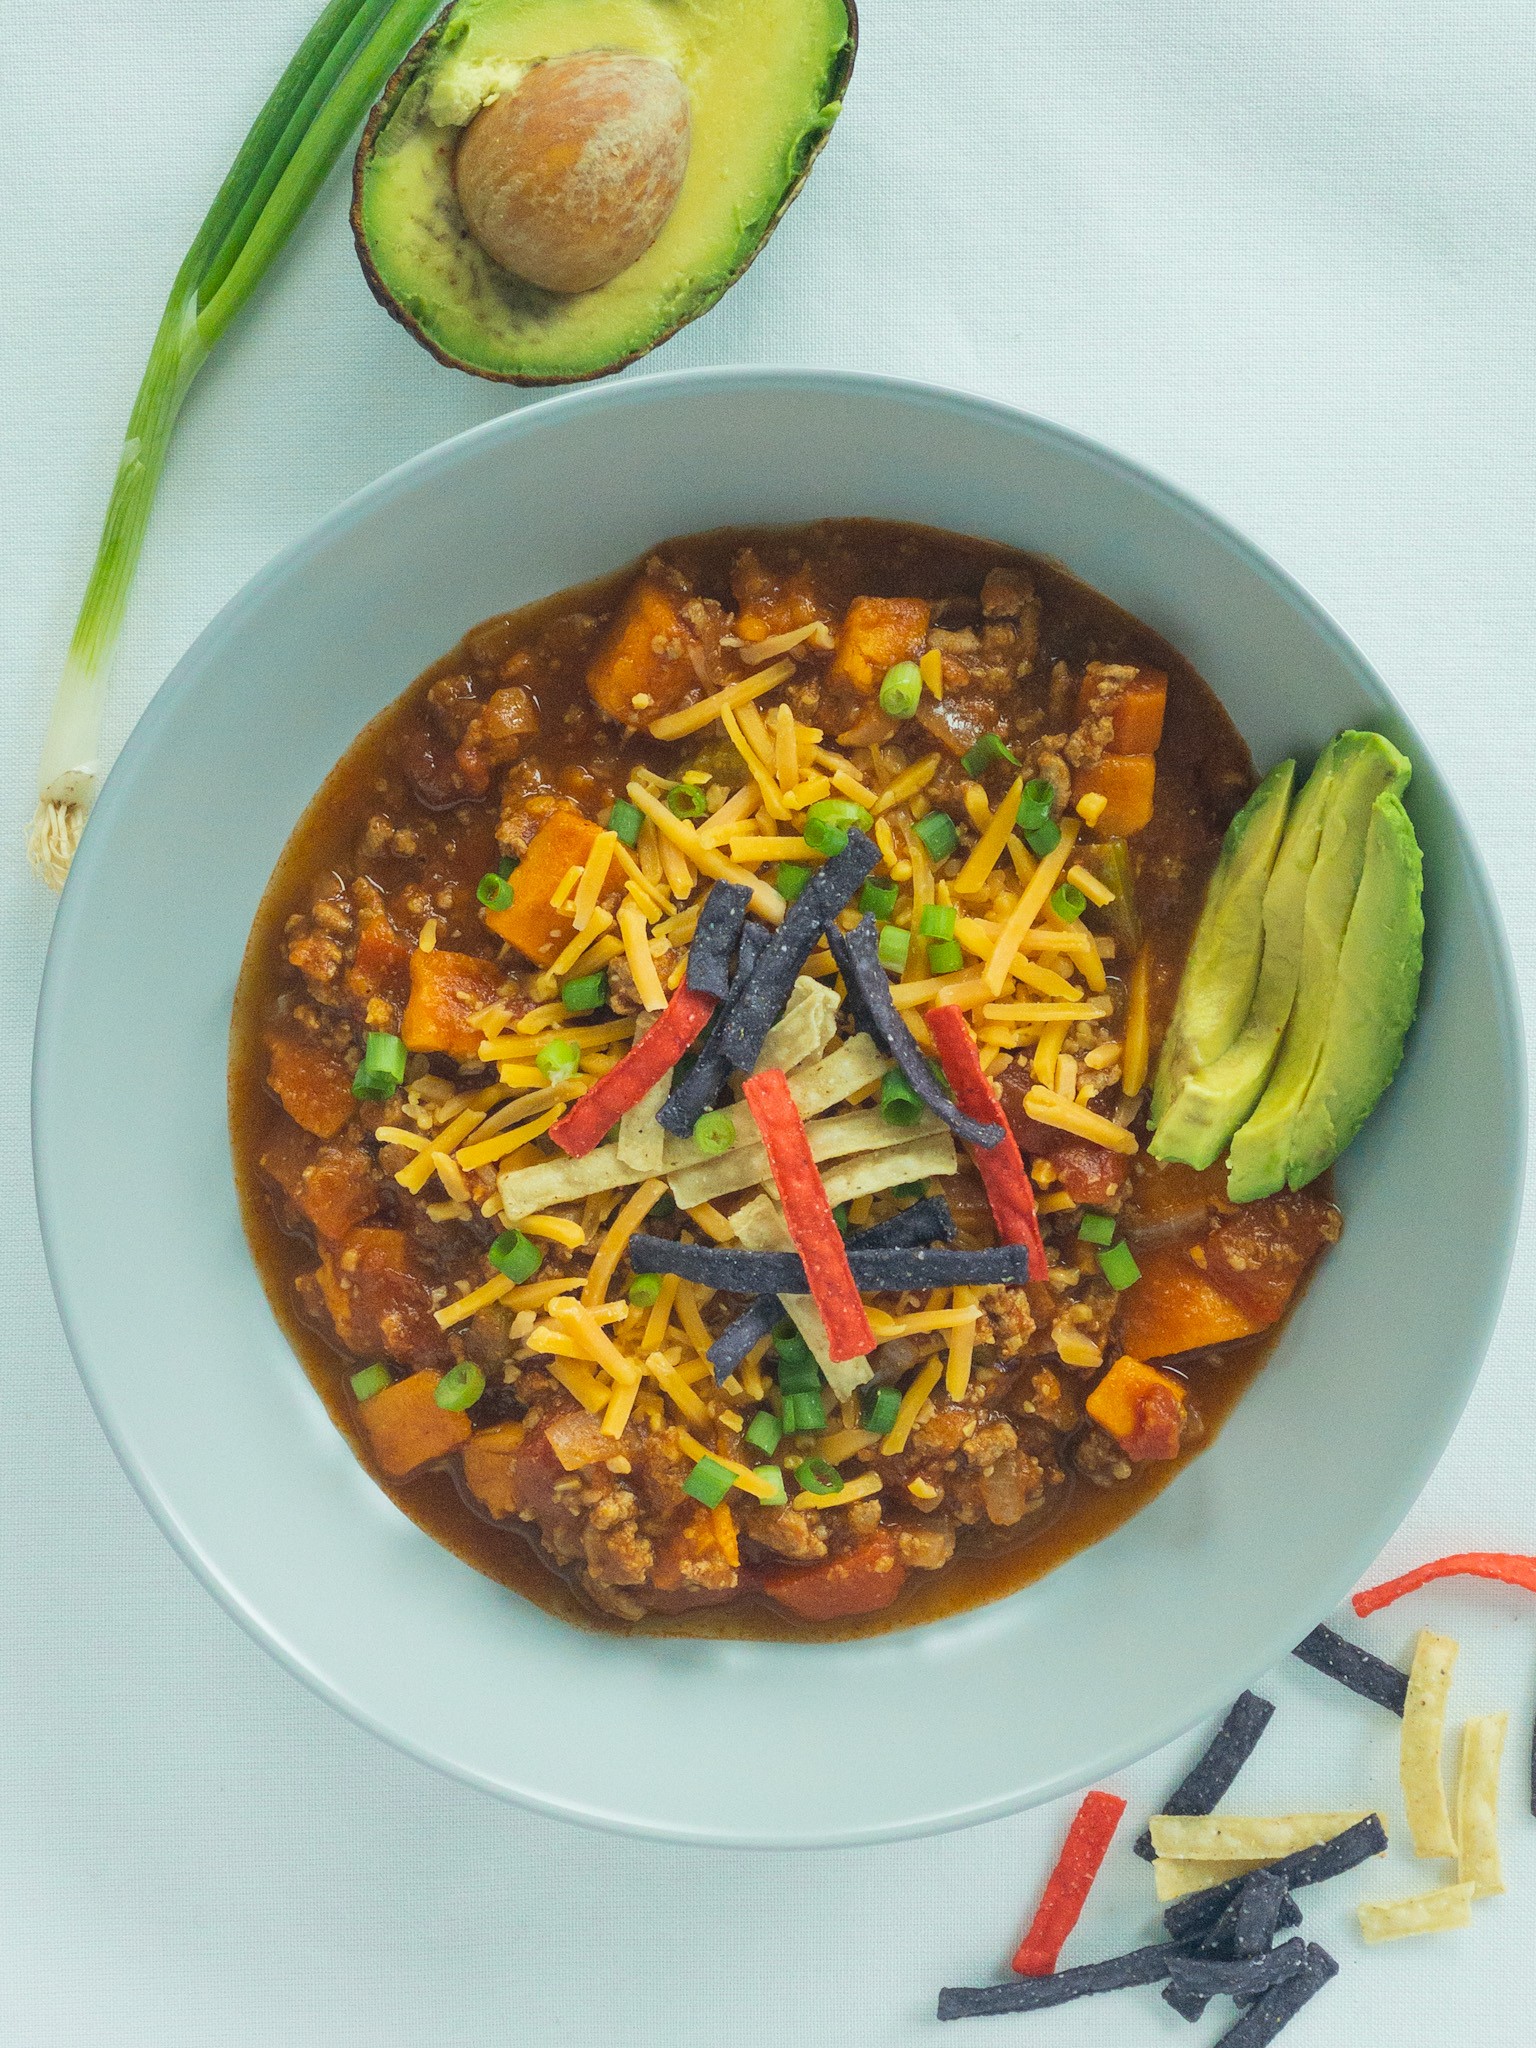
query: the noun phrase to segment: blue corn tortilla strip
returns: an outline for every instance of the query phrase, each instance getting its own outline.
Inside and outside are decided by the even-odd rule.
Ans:
[[[1202,2018],[1210,2002],[1209,1996],[1182,1989],[1171,1981],[1163,1988],[1162,1999],[1181,2017],[1191,2024]]]
[[[1298,1936],[1266,1953],[1234,1960],[1178,1955],[1170,1963],[1170,1987],[1202,1997],[1259,1997],[1305,1967],[1307,1946]]]
[[[974,1250],[907,1247],[865,1249],[852,1245],[847,1252],[852,1275],[861,1292],[879,1293],[931,1287],[1023,1285],[1028,1276],[1028,1247],[1008,1245]],[[640,1233],[629,1242],[629,1258],[634,1273],[672,1274],[731,1294],[805,1294],[811,1290],[799,1254],[751,1251],[728,1246],[680,1243]]]
[[[1379,1704],[1400,1717],[1404,1715],[1409,1675],[1321,1624],[1291,1652],[1294,1657],[1358,1695]]]
[[[865,1249],[926,1245],[937,1239],[950,1243],[957,1233],[952,1213],[942,1197],[925,1197],[881,1222],[848,1236],[849,1247]],[[769,1335],[785,1312],[777,1294],[767,1294],[755,1301],[712,1343],[707,1352],[717,1384],[723,1381],[759,1342]]]
[[[1171,1943],[1157,1943],[1106,1961],[1078,1966],[1043,1977],[1019,1977],[1010,1982],[982,1987],[947,1987],[938,1994],[937,2018],[941,2021],[1041,2010],[1087,1996],[1160,1982],[1168,1976],[1172,1959],[1178,1952]]]
[[[1292,1853],[1265,1867],[1280,1876],[1289,1890],[1323,1882],[1386,1850],[1387,1838],[1378,1817],[1373,1813],[1327,1842]],[[1245,1878],[1237,1877],[1173,1901],[1164,1912],[1164,1924],[1171,1939],[1184,1943],[1211,1928],[1237,1896]]]
[[[872,915],[865,915],[851,932],[845,934],[832,922],[826,929],[827,942],[846,985],[857,1022],[893,1060],[917,1098],[967,1143],[989,1149],[1002,1141],[1002,1123],[985,1123],[960,1110],[936,1076],[894,1003],[887,973],[878,956],[878,927]]]
[[[1234,1703],[1205,1752],[1159,1810],[1164,1814],[1185,1816],[1210,1814],[1223,1798],[1260,1739],[1274,1711],[1272,1703],[1247,1690]],[[1134,1852],[1146,1861],[1155,1860],[1150,1831],[1144,1831],[1133,1844]]]
[[[730,1004],[731,994],[748,983],[773,933],[769,927],[750,917],[744,924],[737,949],[737,967],[726,999],[696,1043],[693,1061],[687,1072],[674,1080],[673,1088],[657,1116],[664,1129],[681,1138],[690,1138],[698,1118],[717,1104],[732,1073],[730,1062],[719,1052],[719,1032]]]
[[[1260,1997],[1227,2032],[1220,2036],[1215,2048],[1266,2048],[1325,1983],[1338,1973],[1338,1964],[1328,1952],[1315,1943],[1307,1945],[1303,1967]]]
[[[1251,1872],[1243,1881],[1234,1904],[1228,1908],[1198,1952],[1235,1961],[1269,1952],[1283,1915],[1290,1914],[1284,1924],[1299,1924],[1301,1915],[1282,1877],[1269,1868]],[[1223,1935],[1223,1946],[1209,1945],[1218,1931]]]
[[[744,885],[725,881],[716,881],[705,898],[688,951],[685,982],[690,989],[725,999],[729,992],[731,958],[743,930],[752,891]]]
[[[738,1073],[752,1073],[767,1033],[783,1012],[797,977],[827,925],[833,921],[881,858],[877,846],[862,830],[851,828],[845,847],[812,875],[787,910],[783,922],[767,942],[750,976],[736,976],[717,1037],[718,1050]]]
[[[1239,1911],[1242,1901],[1240,1894],[1238,1899],[1223,1912],[1207,1932],[1183,1944],[1191,1954],[1227,1960],[1239,1959]],[[1301,1925],[1302,1914],[1299,1906],[1281,1880],[1279,1900],[1275,1909],[1275,1929]],[[1273,1928],[1260,1947],[1267,1948],[1273,1941]]]

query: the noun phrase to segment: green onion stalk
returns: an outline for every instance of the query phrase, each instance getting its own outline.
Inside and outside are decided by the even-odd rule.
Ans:
[[[385,82],[441,4],[441,0],[330,0],[283,75],[240,149],[174,280],[130,417],[95,562],[71,640],[42,753],[38,806],[28,838],[29,859],[42,878],[56,889],[63,885],[99,784],[101,720],[109,669],[175,420],[196,374],[286,242]]]

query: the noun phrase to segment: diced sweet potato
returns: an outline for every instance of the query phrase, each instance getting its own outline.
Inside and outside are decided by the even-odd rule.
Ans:
[[[1231,1206],[1226,1196],[1227,1167],[1224,1159],[1202,1171],[1177,1162],[1158,1161],[1143,1153],[1134,1164],[1125,1219],[1128,1232],[1144,1230],[1165,1238],[1176,1233],[1188,1236],[1202,1230],[1213,1215],[1225,1213]]]
[[[874,694],[891,665],[920,655],[928,631],[931,609],[925,600],[859,597],[852,601],[837,634],[836,649],[828,673],[830,681],[847,681],[863,695]]]
[[[294,1198],[297,1206],[322,1240],[338,1240],[375,1213],[381,1200],[378,1178],[368,1154],[358,1145],[325,1145],[303,1172]]]
[[[268,1083],[290,1117],[305,1130],[322,1139],[334,1136],[349,1119],[356,1103],[351,1090],[351,1073],[342,1056],[321,1044],[293,1033],[273,1031],[267,1038],[269,1058]]]
[[[401,1036],[412,1053],[440,1052],[460,1061],[474,1061],[483,1033],[473,1019],[495,1001],[503,978],[494,963],[474,956],[438,949],[425,953],[418,948],[410,956],[410,997],[402,1019]]]
[[[358,940],[353,962],[345,977],[345,990],[358,1020],[373,1029],[395,1030],[409,994],[412,949],[406,937],[398,931],[386,911],[371,908],[360,916]],[[388,1022],[370,1016],[369,1007],[376,1002],[386,1004],[392,1014]]]
[[[1086,667],[1078,701],[1078,719],[1107,715],[1113,723],[1112,751],[1119,755],[1155,754],[1161,740],[1169,681],[1163,671],[1090,662]]]
[[[652,1581],[660,1593],[726,1593],[735,1588],[737,1581],[737,1559],[723,1548],[714,1512],[699,1505],[671,1523],[656,1544]],[[728,1550],[735,1552],[734,1540]]]
[[[1209,1282],[1262,1327],[1273,1323],[1285,1311],[1317,1253],[1340,1236],[1340,1217],[1333,1205],[1308,1189],[1299,1193],[1283,1193],[1237,1207],[1218,1222],[1198,1248]]]
[[[735,630],[741,639],[752,643],[829,619],[829,614],[822,601],[812,573],[807,566],[782,576],[764,567],[750,548],[738,555],[732,569],[732,589],[737,607]]]
[[[588,692],[601,711],[635,729],[677,707],[700,680],[688,653],[693,636],[681,611],[681,596],[642,576],[631,588],[587,671]]]
[[[534,964],[546,967],[554,961],[573,935],[574,926],[568,914],[554,910],[551,900],[571,868],[584,865],[599,835],[599,828],[574,808],[554,811],[539,828],[511,877],[514,901],[507,910],[486,912],[486,926],[498,937],[512,943]],[[615,862],[603,898],[605,906],[612,903],[623,890],[623,874]]]
[[[1118,1442],[1132,1461],[1168,1460],[1179,1454],[1187,1393],[1180,1382],[1134,1356],[1120,1355],[1089,1395],[1085,1405],[1088,1416]]]
[[[525,1427],[521,1422],[509,1421],[476,1430],[464,1447],[462,1465],[466,1485],[487,1512],[499,1519],[515,1514],[521,1504],[517,1480],[517,1457],[524,1441]]]
[[[903,1586],[907,1568],[900,1555],[895,1535],[884,1529],[876,1529],[851,1550],[809,1567],[769,1571],[761,1581],[769,1597],[807,1621],[834,1621],[877,1611],[893,1603]]]
[[[1095,829],[1105,835],[1127,837],[1145,828],[1153,814],[1156,767],[1155,757],[1151,753],[1104,754],[1094,766],[1077,771],[1073,781],[1074,803],[1089,795],[1103,795],[1105,807],[1096,822]]]
[[[579,1408],[561,1414],[547,1425],[546,1436],[564,1471],[571,1472],[605,1460],[616,1452],[615,1440],[602,1433],[600,1416]]]
[[[1192,1257],[1188,1242],[1158,1246],[1136,1253],[1141,1276],[1124,1294],[1121,1340],[1127,1353],[1142,1360],[1170,1357],[1255,1335],[1266,1324],[1246,1313],[1215,1286]]]
[[[465,1412],[440,1408],[434,1397],[441,1375],[434,1371],[419,1371],[360,1404],[359,1413],[377,1464],[390,1477],[401,1478],[444,1456],[471,1437],[472,1426]]]
[[[382,1353],[407,1366],[443,1368],[452,1362],[452,1348],[433,1317],[431,1293],[415,1267],[407,1234],[401,1230],[362,1224],[352,1229],[340,1243],[324,1245],[312,1285],[344,1348],[362,1357]]]

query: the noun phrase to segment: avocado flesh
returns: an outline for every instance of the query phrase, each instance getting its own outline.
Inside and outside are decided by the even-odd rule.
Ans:
[[[1411,822],[1395,788],[1380,794],[1372,806],[1359,885],[1338,958],[1335,988],[1317,1065],[1290,1129],[1287,1182],[1295,1190],[1321,1175],[1353,1139],[1395,1075],[1417,1004],[1423,961],[1422,856]]]
[[[1208,1066],[1188,1073],[1162,1115],[1149,1149],[1154,1157],[1203,1169],[1213,1164],[1262,1094],[1278,1054],[1296,995],[1307,890],[1319,847],[1340,745],[1337,739],[1324,750],[1293,807],[1263,895],[1261,963],[1252,1002],[1240,1031],[1227,1049]]]
[[[708,308],[750,262],[797,188],[839,110],[856,43],[852,7],[843,0],[459,0],[402,64],[368,126],[358,158],[352,219],[361,258],[375,293],[441,360],[486,376],[528,383],[575,381],[617,369]],[[675,207],[652,246],[629,268],[593,291],[569,296],[542,291],[499,268],[469,236],[453,187],[452,167],[460,133],[487,94],[513,86],[523,68],[544,58],[597,47],[629,50],[670,62],[688,90],[692,122],[689,166]]]
[[[1274,1069],[1252,1115],[1235,1131],[1229,1155],[1228,1195],[1235,1201],[1250,1201],[1278,1192],[1287,1182],[1293,1124],[1316,1074],[1328,1029],[1343,944],[1362,876],[1375,803],[1385,793],[1399,794],[1412,772],[1407,758],[1378,734],[1345,732],[1332,743],[1333,771],[1321,833],[1305,892],[1294,999]]]
[[[1229,825],[1188,956],[1154,1084],[1149,1120],[1157,1128],[1186,1077],[1212,1064],[1233,1044],[1249,1012],[1259,977],[1263,934],[1261,906],[1280,844],[1294,784],[1295,762],[1287,759],[1269,773]]]

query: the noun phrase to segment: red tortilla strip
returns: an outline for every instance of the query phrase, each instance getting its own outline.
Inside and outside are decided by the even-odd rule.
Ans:
[[[642,1040],[590,1088],[581,1099],[550,1131],[548,1136],[572,1158],[590,1153],[623,1114],[641,1100],[651,1087],[677,1064],[717,1008],[717,998],[691,989],[684,982]]]
[[[1017,1142],[982,1067],[975,1040],[961,1011],[954,1005],[936,1004],[923,1013],[942,1067],[959,1107],[969,1116],[1000,1126],[1004,1136],[994,1147],[968,1147],[980,1175],[1001,1241],[1028,1247],[1031,1279],[1043,1283],[1048,1268],[1039,1226],[1032,1184]]]
[[[782,1071],[770,1069],[746,1079],[744,1094],[765,1146],[790,1236],[803,1262],[811,1294],[826,1329],[830,1358],[835,1362],[866,1356],[877,1345],[798,1112]]]
[[[1011,1962],[1015,1974],[1039,1978],[1053,1974],[1063,1944],[1075,1926],[1127,1805],[1124,1799],[1097,1789],[1087,1794],[1072,1822],[1056,1866],[1049,1877],[1032,1922]]]
[[[1357,1614],[1365,1617],[1389,1605],[1406,1594],[1434,1581],[1455,1576],[1471,1576],[1513,1585],[1536,1592],[1536,1557],[1507,1553],[1477,1552],[1448,1555],[1428,1562],[1396,1578],[1354,1594],[1351,1602]]]

